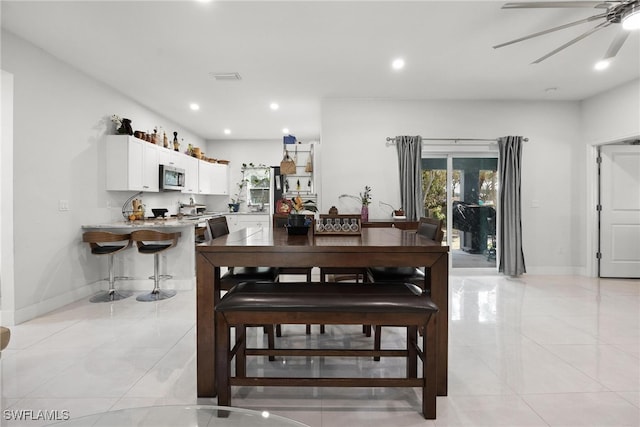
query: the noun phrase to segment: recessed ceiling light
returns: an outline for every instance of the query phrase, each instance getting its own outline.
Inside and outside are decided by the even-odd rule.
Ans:
[[[227,135],[231,134],[231,130],[229,129],[224,129],[223,133]]]
[[[284,134],[289,134],[290,132],[288,128],[283,128],[282,131]]]
[[[401,58],[397,58],[399,59],[395,59],[392,63],[392,68],[395,70],[399,70],[403,69],[405,65],[405,61]]]
[[[610,64],[610,60],[606,59],[598,61],[594,66],[594,69],[600,71],[604,70],[608,68]]]
[[[200,106],[196,103],[191,103],[190,105],[190,109],[194,111],[196,111],[200,109]]]
[[[275,111],[279,109],[279,104],[274,102],[270,104],[270,109]]]

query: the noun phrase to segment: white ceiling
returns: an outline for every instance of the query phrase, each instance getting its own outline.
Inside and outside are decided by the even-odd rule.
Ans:
[[[322,99],[335,98],[545,100],[580,100],[640,77],[640,32],[632,33],[608,70],[595,73],[592,65],[603,56],[620,25],[611,25],[537,65],[530,62],[593,27],[593,23],[580,25],[500,49],[491,48],[496,44],[598,13],[595,9],[548,9],[504,10],[498,1],[214,1],[207,3],[192,0],[172,1],[1,1],[3,27],[173,120],[206,139],[278,139],[284,126],[302,141],[320,137],[320,108]],[[216,82],[209,74],[213,72],[239,72],[241,81]],[[405,58],[406,68],[400,72],[391,71],[390,62],[399,55]],[[281,104],[278,112],[268,109],[272,100]],[[191,102],[201,104],[198,113],[188,109]],[[223,134],[224,127],[233,130],[229,136]]]

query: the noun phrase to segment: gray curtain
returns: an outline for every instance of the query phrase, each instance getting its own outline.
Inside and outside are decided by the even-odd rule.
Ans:
[[[522,243],[521,206],[521,174],[522,136],[506,136],[498,139],[499,153],[499,176],[500,182],[499,201],[498,205],[500,221],[498,248],[500,249],[499,272],[512,276],[518,276],[526,272]]]
[[[422,171],[421,162],[422,140],[421,136],[396,136],[395,141],[398,157],[399,170],[401,203],[408,220],[416,220],[423,216],[424,211],[422,191]]]

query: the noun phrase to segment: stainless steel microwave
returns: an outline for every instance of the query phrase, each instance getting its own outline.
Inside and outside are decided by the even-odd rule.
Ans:
[[[168,165],[159,165],[159,186],[162,191],[179,191],[185,188],[185,170],[183,169]]]

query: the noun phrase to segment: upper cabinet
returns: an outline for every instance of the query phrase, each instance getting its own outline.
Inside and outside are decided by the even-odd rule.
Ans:
[[[191,194],[214,195],[228,195],[228,168],[226,164],[211,163],[148,142],[132,136],[122,135],[107,135],[106,140],[106,189],[116,191],[136,191],[159,192],[159,165],[171,165],[185,170],[185,187],[181,192]]]
[[[198,193],[205,195],[228,195],[228,169],[227,165],[200,161],[198,168]]]
[[[158,170],[158,154],[157,147],[139,139],[130,136],[110,135],[106,139],[106,189],[120,191],[144,191],[155,192],[159,191]]]
[[[220,164],[216,163],[214,164],[210,164],[214,167],[210,170],[211,188],[211,194],[218,195],[229,195],[229,187],[228,166],[225,164]]]
[[[200,160],[194,157],[184,155],[182,167],[185,171],[185,188],[181,191],[184,193],[193,194],[197,194],[199,191],[199,166]]]

